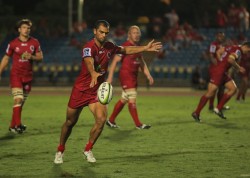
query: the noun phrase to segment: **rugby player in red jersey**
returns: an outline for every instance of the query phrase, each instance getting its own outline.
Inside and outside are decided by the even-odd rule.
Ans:
[[[43,61],[43,55],[41,50],[40,45],[38,40],[30,36],[31,26],[32,28],[32,22],[28,19],[23,19],[17,22],[17,29],[19,33],[19,36],[10,42],[7,47],[6,52],[2,59],[0,66],[0,76],[5,68],[8,64],[10,58],[12,58],[12,67],[10,73],[10,84],[14,101],[12,119],[10,124],[9,131],[16,133],[22,133],[26,130],[26,126],[22,124],[21,119],[21,115],[23,106],[31,90],[31,84],[33,76],[32,75],[32,66],[34,61]]]
[[[211,76],[216,65],[217,65],[219,56],[217,56],[217,53],[216,53],[219,48],[222,47],[225,40],[225,34],[222,32],[218,32],[216,35],[216,39],[210,44],[209,51],[210,62],[209,71],[209,76]],[[224,87],[222,86],[220,86],[217,93],[217,96],[218,104],[222,96],[224,91]],[[214,107],[214,103],[215,95],[209,99],[209,110],[213,111]],[[230,107],[226,107],[227,109]]]
[[[90,132],[89,139],[82,153],[86,156],[87,161],[92,163],[96,162],[96,160],[92,153],[92,149],[98,138],[101,134],[105,123],[107,118],[107,106],[100,103],[97,98],[97,90],[101,83],[105,81],[105,77],[107,72],[109,62],[114,54],[118,53],[131,54],[139,53],[145,51],[149,51],[158,52],[162,47],[161,43],[152,41],[145,46],[128,46],[124,47],[118,46],[106,40],[109,30],[110,25],[107,21],[103,20],[98,20],[95,24],[93,31],[95,37],[84,45],[82,52],[82,64],[81,71],[75,82],[69,101],[67,109],[66,120],[62,127],[59,145],[58,144],[57,150],[54,161],[55,164],[63,164],[63,155],[65,148],[65,144],[71,133],[72,129],[77,122],[81,112],[84,107],[88,106],[93,115],[95,119],[95,123]]]
[[[113,60],[111,64],[108,77],[107,82],[111,83],[113,79],[114,72],[117,65],[117,63],[121,61],[121,65],[119,75],[120,82],[122,87],[122,93],[121,98],[116,104],[114,108],[113,112],[105,124],[112,128],[116,128],[120,127],[116,125],[115,120],[117,116],[121,111],[126,103],[128,103],[128,108],[137,129],[148,129],[152,126],[144,124],[140,121],[138,116],[136,104],[137,90],[137,77],[139,69],[141,69],[149,81],[149,84],[152,85],[154,81],[150,73],[141,53],[136,54],[128,55],[116,55]],[[141,36],[141,32],[138,26],[131,26],[128,31],[128,40],[121,46],[137,46]]]
[[[248,85],[250,70],[250,54],[246,54],[244,55],[243,55],[239,63],[241,66],[245,68],[246,72],[244,73],[239,73],[240,80],[241,80],[237,96],[236,100],[239,101],[243,101],[244,103],[246,94],[247,93]]]
[[[209,82],[207,91],[200,99],[200,101],[196,109],[192,114],[192,117],[196,120],[194,121],[200,122],[200,113],[203,108],[206,104],[209,98],[210,98],[215,95],[215,93],[217,90],[219,86],[224,85],[227,90],[226,90],[216,108],[214,108],[214,113],[218,115],[218,116],[223,119],[227,119],[226,118],[222,112],[222,109],[225,103],[235,94],[237,89],[236,85],[234,81],[231,77],[229,77],[227,73],[230,67],[232,66],[239,72],[244,73],[245,69],[238,64],[237,61],[238,59],[239,61],[242,55],[247,53],[250,52],[250,42],[246,42],[241,45],[237,46],[237,45],[225,47],[222,51],[223,51],[220,58],[218,63],[215,68],[212,74]]]

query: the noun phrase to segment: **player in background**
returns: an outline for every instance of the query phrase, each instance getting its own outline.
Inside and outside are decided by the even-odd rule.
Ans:
[[[237,45],[225,47],[225,49],[221,48],[223,52],[219,60],[220,61],[216,67],[215,68],[212,74],[209,82],[207,91],[200,99],[200,101],[196,109],[192,114],[192,117],[196,120],[194,121],[200,122],[200,113],[203,108],[211,97],[214,96],[219,86],[224,85],[227,90],[224,93],[221,99],[216,108],[214,108],[214,113],[218,115],[218,116],[223,119],[227,119],[226,118],[222,112],[223,107],[225,103],[229,101],[229,100],[236,92],[237,88],[235,83],[231,77],[229,77],[227,73],[231,66],[232,66],[239,72],[244,73],[245,69],[239,65],[236,61],[240,59],[242,55],[247,53],[250,52],[250,42],[246,42],[241,45]]]
[[[116,128],[120,127],[116,125],[115,120],[117,116],[122,110],[126,103],[128,103],[128,109],[137,129],[148,129],[152,126],[144,124],[140,121],[138,116],[136,103],[137,91],[137,78],[139,69],[141,69],[148,80],[150,85],[152,85],[154,81],[143,58],[142,53],[127,55],[115,55],[112,62],[110,66],[109,74],[107,80],[107,82],[111,83],[113,79],[114,72],[117,65],[117,63],[121,61],[121,65],[120,69],[119,76],[120,83],[122,87],[122,94],[120,100],[116,104],[111,115],[105,124],[112,128]],[[141,34],[140,28],[137,26],[131,26],[128,31],[128,38],[126,42],[122,46],[137,46],[140,40]]]
[[[243,55],[239,63],[241,66],[245,68],[246,72],[244,73],[239,73],[240,80],[240,84],[238,92],[236,99],[237,101],[241,101],[243,102],[245,101],[245,97],[247,92],[249,80],[250,68],[250,54],[246,54],[244,55]]]
[[[223,46],[225,41],[225,34],[222,32],[218,32],[216,35],[216,39],[210,44],[209,51],[210,64],[209,69],[209,74],[210,78],[212,74],[214,70],[219,61],[220,56],[218,56],[217,50]],[[217,93],[217,103],[219,103],[222,96],[223,96],[224,90],[224,86],[219,86]],[[214,107],[214,103],[215,95],[209,99],[209,110],[213,111]],[[223,108],[228,109],[229,109],[229,106],[226,106]]]
[[[97,98],[97,90],[101,83],[105,81],[109,61],[111,60],[113,55],[117,53],[130,54],[141,53],[139,52],[147,51],[158,52],[162,47],[161,43],[152,41],[145,46],[136,47],[132,46],[121,47],[116,45],[111,42],[107,41],[107,35],[108,35],[110,26],[108,22],[104,20],[98,20],[95,24],[93,31],[95,37],[84,45],[82,52],[82,64],[81,71],[74,84],[67,108],[66,119],[62,127],[61,132],[60,140],[55,157],[54,162],[55,164],[59,164],[63,163],[63,156],[66,142],[69,137],[74,126],[77,122],[81,112],[84,107],[88,106],[90,110],[93,114],[95,121],[94,125],[90,131],[89,138],[88,142],[83,150],[83,153],[86,157],[87,161],[92,163],[97,162],[92,152],[93,147],[97,140],[101,134],[105,123],[107,119],[107,106],[100,103]]]
[[[12,59],[12,67],[10,73],[10,85],[12,93],[14,99],[12,119],[10,124],[9,131],[16,133],[22,133],[26,130],[26,126],[22,124],[21,119],[21,115],[23,106],[31,90],[32,74],[32,66],[34,61],[43,61],[43,55],[41,50],[39,41],[36,39],[30,36],[31,26],[32,28],[32,22],[28,19],[23,19],[17,22],[17,29],[19,33],[19,36],[10,42],[7,47],[6,52],[1,61],[0,68],[0,76],[8,64],[11,57]]]

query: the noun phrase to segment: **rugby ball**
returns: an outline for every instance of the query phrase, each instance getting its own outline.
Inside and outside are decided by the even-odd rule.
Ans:
[[[98,100],[101,104],[105,105],[109,103],[110,103],[111,99],[112,101],[113,93],[113,88],[111,84],[107,82],[103,82],[99,87],[97,92]]]

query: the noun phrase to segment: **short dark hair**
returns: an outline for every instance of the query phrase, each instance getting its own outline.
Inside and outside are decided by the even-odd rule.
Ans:
[[[94,28],[97,29],[98,29],[100,25],[104,25],[102,26],[109,28],[110,26],[110,24],[105,20],[97,20],[95,23]]]
[[[250,41],[247,41],[243,43],[242,46],[245,46],[250,47]]]
[[[18,21],[16,25],[17,30],[19,28],[24,24],[25,24],[31,27],[32,25],[32,24],[31,20],[27,19],[22,19]]]

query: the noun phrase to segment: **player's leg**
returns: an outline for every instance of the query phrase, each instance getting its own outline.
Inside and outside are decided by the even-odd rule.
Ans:
[[[213,110],[214,106],[214,103],[215,95],[213,96],[209,99],[209,110]]]
[[[21,112],[22,114],[23,107],[25,103],[25,102],[27,99],[31,90],[31,82],[27,82],[29,83],[24,83],[23,86],[23,99],[21,107]],[[22,120],[20,126],[23,132],[24,131],[25,131],[27,127],[26,125],[22,124]]]
[[[237,89],[235,82],[232,80],[230,80],[225,83],[225,88],[227,89],[216,108],[214,110],[215,114],[216,114],[220,117],[224,119],[226,119],[226,118],[221,111],[222,111],[223,107],[225,104],[226,103],[230,100],[231,97],[236,93]]]
[[[10,129],[8,129],[12,132],[22,133],[23,132],[20,126],[21,124],[21,118],[22,104],[24,96],[23,95],[23,89],[21,88],[12,88],[12,93],[14,101],[13,107],[12,120],[10,125]]]
[[[248,87],[248,77],[243,77],[242,80],[241,84],[242,82],[242,85],[241,88],[242,86],[241,91],[241,97],[242,101],[245,101],[245,97]]]
[[[90,110],[93,114],[95,118],[95,123],[91,130],[90,129],[90,134],[88,142],[85,147],[83,152],[86,157],[88,162],[96,162],[96,160],[93,155],[92,150],[93,147],[97,140],[101,134],[103,130],[104,125],[107,117],[107,106],[101,104],[98,102],[95,103],[89,104],[89,108]]]
[[[151,126],[150,125],[142,124],[140,120],[139,119],[138,113],[137,110],[136,100],[137,96],[137,92],[136,88],[129,88],[131,89],[126,89],[125,92],[127,94],[128,100],[128,108],[131,116],[135,124],[137,129],[149,129]]]
[[[241,76],[240,83],[238,90],[238,93],[236,99],[238,101],[240,101],[242,97],[244,88],[244,84],[243,79]]]
[[[208,88],[206,93],[201,97],[198,105],[196,109],[192,114],[192,117],[196,120],[194,121],[200,122],[200,113],[206,104],[209,99],[214,96],[218,88],[218,86],[210,82],[208,85]]]
[[[57,148],[57,153],[56,153],[54,162],[55,164],[59,164],[63,163],[63,159],[62,159],[65,148],[65,145],[72,131],[72,129],[77,122],[80,114],[82,110],[82,108],[77,109],[73,109],[69,107],[67,108],[66,121],[63,123],[61,131],[60,142]]]
[[[245,97],[247,92],[249,80],[248,77],[244,77],[243,79],[244,83],[244,88],[242,96],[242,100],[245,101]]]
[[[118,101],[114,107],[113,111],[110,117],[109,116],[109,120],[106,122],[106,126],[107,125],[112,128],[118,128],[120,127],[116,125],[115,120],[118,115],[122,110],[124,106],[127,102],[128,100],[128,96],[127,94],[123,89],[121,99]]]

